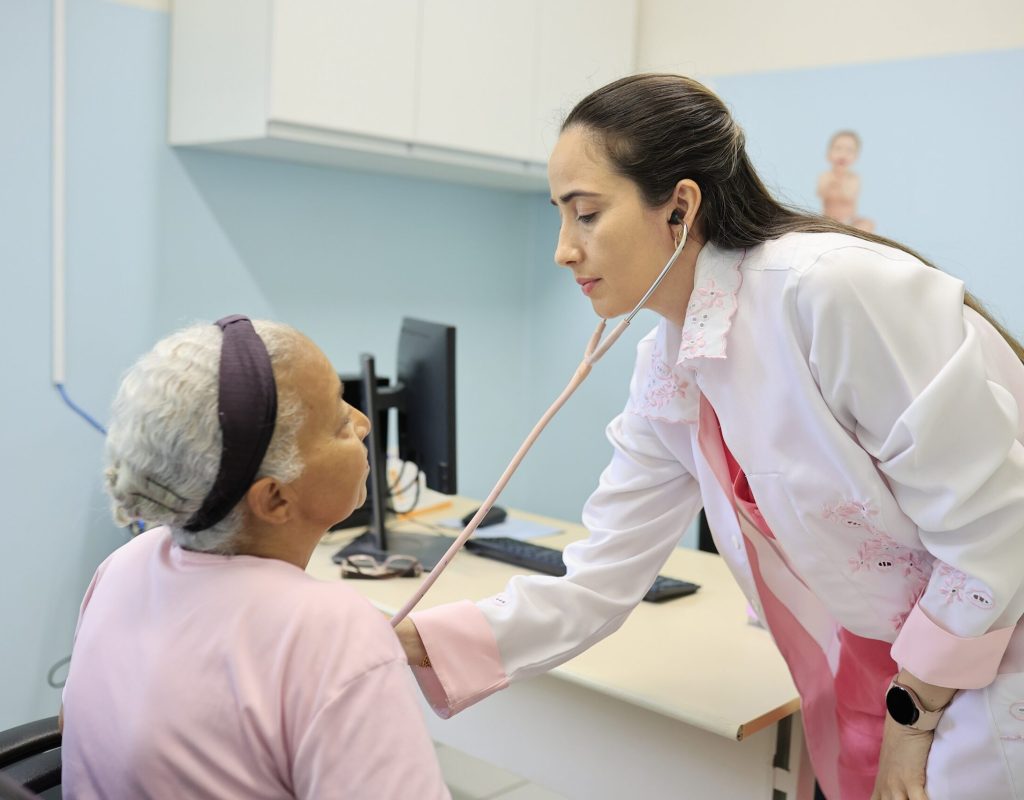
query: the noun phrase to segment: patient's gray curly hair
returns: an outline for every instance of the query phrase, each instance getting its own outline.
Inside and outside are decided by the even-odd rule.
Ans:
[[[218,384],[222,331],[213,324],[194,324],[163,339],[126,372],[115,399],[106,444],[106,483],[115,521],[123,526],[142,519],[149,526],[168,525],[177,544],[189,550],[230,554],[235,551],[242,520],[241,502],[225,519],[210,528],[192,533],[182,528],[199,508],[213,485],[220,463],[222,439],[218,416]],[[297,478],[303,470],[297,438],[305,414],[296,391],[282,390],[282,377],[302,335],[289,326],[269,321],[252,322],[268,349],[278,390],[278,407],[275,431],[256,477],[273,477],[287,484]]]

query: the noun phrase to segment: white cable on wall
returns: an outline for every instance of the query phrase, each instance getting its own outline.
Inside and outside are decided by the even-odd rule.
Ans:
[[[55,388],[68,406],[101,434],[106,434],[106,429],[88,413],[71,400],[65,388],[66,368],[66,73],[66,0],[53,0],[52,48],[52,88],[51,223],[52,303],[51,379]]]
[[[66,48],[66,15],[65,0],[53,0],[52,75],[52,156],[51,168],[52,194],[51,205],[52,313],[52,382],[57,387],[62,387],[65,379],[66,314],[65,297],[65,207],[66,201],[65,166]]]
[[[66,290],[65,283],[66,239],[66,50],[66,11],[65,0],[52,0],[52,111],[51,134],[52,149],[51,160],[51,229],[52,307],[51,378],[53,385],[67,405],[101,433],[105,434],[105,428],[70,399],[64,386],[66,361]],[[70,655],[56,662],[47,673],[48,686],[59,689],[64,686],[64,681],[57,681],[55,677],[58,671],[70,662]]]

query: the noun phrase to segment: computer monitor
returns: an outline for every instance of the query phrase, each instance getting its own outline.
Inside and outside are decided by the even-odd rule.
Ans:
[[[405,400],[398,410],[398,436],[399,458],[404,461],[415,463],[426,477],[426,485],[433,490],[446,494],[454,494],[456,490],[455,375],[455,327],[407,318],[402,322],[397,358],[397,381],[404,388]]]
[[[386,470],[387,430],[386,420],[391,408],[397,411],[399,459],[414,463],[425,476],[427,488],[446,494],[456,493],[455,378],[455,329],[451,326],[406,318],[402,322],[398,350],[396,383],[390,385],[377,374],[374,356],[362,355],[359,380],[346,382],[346,394],[354,390],[356,382],[361,396],[356,404],[375,424],[367,440],[370,468],[366,504],[353,516],[366,522],[368,530],[343,549],[341,553],[367,552],[417,556],[426,569],[431,569],[446,551],[454,538],[435,534],[401,532],[388,529],[389,495]]]

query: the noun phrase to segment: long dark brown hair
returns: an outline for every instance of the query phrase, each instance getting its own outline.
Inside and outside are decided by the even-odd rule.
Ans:
[[[598,137],[614,169],[635,183],[648,206],[658,206],[670,200],[679,179],[687,176],[699,185],[702,199],[697,217],[706,240],[726,249],[749,248],[791,232],[841,233],[900,249],[934,268],[930,262],[903,244],[779,202],[764,185],[747,155],[744,134],[721,99],[699,82],[678,75],[645,74],[626,77],[598,89],[578,103],[563,122],[562,131],[577,125]],[[964,303],[990,322],[1024,363],[1024,348],[970,293],[965,293]]]

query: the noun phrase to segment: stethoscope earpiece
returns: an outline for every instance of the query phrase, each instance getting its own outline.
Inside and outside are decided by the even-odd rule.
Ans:
[[[678,210],[674,210],[671,215],[669,219],[669,224],[674,225],[682,224],[682,220]]]

